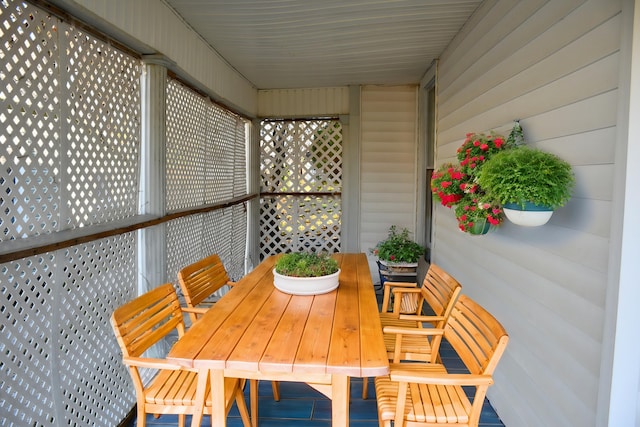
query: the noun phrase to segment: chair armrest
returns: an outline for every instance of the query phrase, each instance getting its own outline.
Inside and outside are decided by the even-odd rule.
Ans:
[[[414,282],[397,282],[385,281],[384,285],[385,287],[400,288],[417,288],[418,284]]]
[[[392,290],[395,290],[395,288],[417,288],[417,283],[407,282],[399,282],[385,281],[383,289],[383,299],[381,311],[386,312],[388,311],[391,293]]]
[[[494,381],[491,375],[460,374],[456,374],[429,372],[420,372],[415,370],[405,371],[401,369],[391,369],[390,374],[391,381],[424,384],[462,386],[469,385],[473,386],[488,385],[492,385]]]
[[[444,330],[439,328],[415,328],[392,326],[386,326],[382,329],[384,333],[404,335],[434,336],[441,336],[444,334]]]
[[[148,368],[168,370],[181,370],[185,368],[174,363],[171,363],[164,359],[148,358],[139,357],[125,356],[123,359],[123,363],[128,366],[134,366],[144,368]]]
[[[233,281],[229,281],[225,284],[231,287],[232,287],[237,283]]]
[[[430,316],[422,315],[404,314],[400,314],[398,319],[406,320],[410,320],[420,322],[425,322],[434,323],[445,320],[445,316]]]
[[[209,309],[210,308],[200,307],[181,307],[182,311],[188,313],[205,314]]]
[[[394,288],[390,291],[395,294],[398,293],[406,293],[408,294],[415,293],[419,294],[421,291],[421,289],[416,287],[410,287],[412,288],[406,287],[392,287]]]

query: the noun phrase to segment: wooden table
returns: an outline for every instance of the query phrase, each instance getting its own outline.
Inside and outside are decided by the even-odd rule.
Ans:
[[[226,426],[223,393],[223,377],[305,382],[332,399],[332,426],[349,426],[349,393],[350,377],[373,377],[389,373],[388,359],[383,339],[376,300],[366,254],[335,254],[341,268],[339,289],[323,295],[311,296],[294,296],[280,292],[273,285],[272,269],[277,256],[269,257],[242,279],[195,324],[175,345],[167,356],[172,362],[199,369],[199,390],[204,404],[204,392],[209,378],[213,397],[214,426]],[[199,426],[202,416],[201,412],[193,417],[192,426]]]

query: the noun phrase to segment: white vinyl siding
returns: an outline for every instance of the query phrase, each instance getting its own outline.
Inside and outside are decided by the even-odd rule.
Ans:
[[[577,184],[569,204],[555,212],[548,225],[531,229],[519,227],[506,221],[496,232],[480,238],[458,232],[452,211],[440,206],[436,209],[433,261],[451,272],[463,284],[463,291],[488,308],[504,325],[512,338],[495,376],[497,382],[489,391],[489,398],[506,426],[590,426],[596,423],[606,310],[611,225],[614,209],[612,201],[616,148],[619,95],[618,89],[622,19],[620,2],[605,0],[549,2],[541,1],[516,2],[500,0],[484,3],[439,61],[437,163],[453,159],[467,132],[485,132],[495,128],[507,134],[514,120],[520,118],[527,143],[559,155],[573,165]]]
[[[310,88],[294,89],[262,90],[258,91],[258,113],[259,117],[270,118],[288,118],[301,117],[305,118],[324,117],[336,117],[340,115],[349,114],[349,87],[332,87],[330,88]]]
[[[361,251],[366,252],[386,237],[390,226],[394,224],[401,228],[407,227],[414,234],[416,219],[417,168],[416,164],[417,146],[417,86],[363,86],[361,96]],[[374,260],[370,256],[370,264],[375,281],[379,280]]]

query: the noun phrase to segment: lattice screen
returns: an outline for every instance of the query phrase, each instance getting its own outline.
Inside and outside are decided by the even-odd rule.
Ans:
[[[275,253],[302,250],[336,252],[340,251],[341,197],[330,193],[339,193],[342,189],[342,130],[340,122],[336,120],[317,120],[295,121],[284,120],[280,121],[263,121],[261,125],[261,193],[299,193],[299,195],[285,195],[277,197],[263,197],[261,201],[261,225],[260,254],[262,258]],[[310,195],[304,193],[328,193]]]
[[[128,372],[122,363],[120,351],[110,326],[109,319],[114,309],[137,295],[135,233],[130,233],[0,265],[0,290],[2,321],[0,325],[0,389],[0,426],[43,426],[80,425],[109,426],[117,425],[127,414],[135,402],[135,396]]]
[[[128,217],[136,214],[137,188],[137,162],[140,138],[139,65],[137,60],[26,3],[1,2],[0,22],[0,157],[2,197],[0,201],[0,240],[16,239]]]
[[[83,227],[137,215],[137,167],[140,138],[139,61],[104,42],[24,2],[3,0],[0,7],[0,241],[29,238],[70,228]],[[111,427],[121,421],[135,403],[132,386],[109,322],[113,310],[136,294],[136,233],[129,233],[0,265],[0,390],[0,426],[94,425]]]
[[[113,221],[137,215],[141,102],[139,61],[102,41],[26,3],[12,0],[0,0],[0,237],[0,241],[28,239],[38,235]],[[135,404],[134,391],[108,319],[115,308],[137,296],[137,233],[127,233],[0,265],[0,426],[116,426]],[[246,193],[245,121],[170,80],[167,96],[167,203],[169,211],[192,208]],[[243,275],[247,217],[242,205],[166,223],[168,281],[176,281],[178,268],[211,252],[220,252],[232,278]]]
[[[167,191],[166,198],[168,211],[181,210],[230,199],[235,195],[246,194],[246,160],[245,120],[218,106],[175,80],[170,80],[168,84],[167,97]]]
[[[210,204],[230,199],[234,196],[246,194],[246,152],[245,121],[239,117],[222,108],[175,80],[169,80],[167,92],[167,210],[172,211]],[[167,227],[167,237],[168,277],[176,283],[178,269],[212,253],[219,254],[231,278],[235,280],[243,276],[246,245],[246,211],[237,206],[170,222]]]

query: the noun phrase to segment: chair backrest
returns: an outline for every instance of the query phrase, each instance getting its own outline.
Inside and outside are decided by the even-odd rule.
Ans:
[[[199,305],[215,292],[231,281],[220,258],[216,253],[181,269],[178,274],[179,281],[187,306],[193,308]]]
[[[431,264],[428,270],[421,288],[421,296],[424,300],[431,308],[436,316],[442,316],[446,319],[450,314],[461,290],[461,284],[452,276],[436,264]]]
[[[458,299],[445,326],[444,336],[460,357],[471,374],[492,375],[507,345],[508,337],[506,331],[496,318],[483,307],[465,295],[461,295]]]
[[[184,322],[179,301],[175,290],[172,284],[167,283],[148,292],[117,308],[111,316],[111,323],[120,346],[125,357],[139,357],[148,349],[167,335],[177,329],[179,337],[185,333]]]
[[[420,299],[417,301],[416,314],[421,316],[424,303],[428,305],[435,316],[440,316],[444,319],[448,318],[462,288],[460,283],[452,276],[436,264],[431,263],[421,286]],[[401,308],[399,304],[394,304],[394,314],[400,315]],[[444,321],[435,326],[442,327]]]

